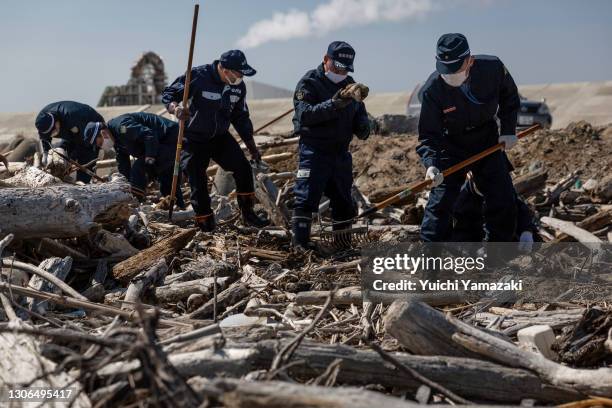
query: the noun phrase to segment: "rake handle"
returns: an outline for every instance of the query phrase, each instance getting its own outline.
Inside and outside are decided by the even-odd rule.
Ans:
[[[294,108],[292,108],[287,111],[263,125],[254,131],[253,133],[256,134],[258,133],[269,126],[283,118],[294,111]]]
[[[51,149],[52,151],[63,159],[67,161],[71,164],[78,168],[81,171],[87,174],[97,180],[101,182],[105,182],[105,180],[89,169],[72,159],[58,151],[52,148]]]
[[[168,215],[170,222],[172,219],[173,210],[176,199],[176,192],[177,188],[180,164],[180,156],[181,154],[185,128],[185,120],[179,117],[179,132],[177,140],[177,145],[175,155],[175,159],[170,199],[169,213]],[[183,94],[182,104],[184,109],[188,109],[189,92],[190,88],[192,64],[197,26],[199,8],[199,4],[195,4],[192,25],[188,63],[185,78],[185,84]]]
[[[392,196],[381,202],[375,204],[374,206],[367,209],[355,218],[362,218],[370,215],[390,205],[392,205],[414,194],[422,191],[432,183],[432,179],[426,179],[412,185],[404,190]],[[479,160],[503,148],[505,144],[499,143],[471,157],[446,169],[442,173],[445,178],[457,172]],[[541,127],[538,123],[516,134],[518,139],[525,137]]]

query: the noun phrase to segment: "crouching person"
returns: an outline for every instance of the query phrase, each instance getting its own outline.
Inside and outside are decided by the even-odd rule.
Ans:
[[[107,151],[114,149],[116,153],[116,158],[119,172],[129,180],[133,194],[142,202],[146,196],[147,180],[155,179],[159,181],[161,195],[165,197],[171,194],[174,161],[178,134],[178,123],[154,114],[141,112],[124,114],[112,119],[108,123],[100,122],[91,122],[86,126],[84,134],[85,142],[93,146],[95,150],[101,149]],[[185,208],[179,180],[176,193],[176,203],[179,208]],[[135,157],[135,162],[131,162],[130,156]]]

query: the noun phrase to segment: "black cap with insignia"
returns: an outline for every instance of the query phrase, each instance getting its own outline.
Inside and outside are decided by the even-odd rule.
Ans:
[[[463,64],[464,60],[470,56],[470,51],[468,42],[466,38],[463,34],[455,33],[441,35],[437,43],[436,70],[441,74],[451,74],[457,72]]]
[[[335,41],[330,43],[328,47],[327,54],[333,61],[334,64],[337,68],[351,72],[354,72],[354,66],[353,66],[355,55],[355,51],[352,46],[347,43],[343,41]]]

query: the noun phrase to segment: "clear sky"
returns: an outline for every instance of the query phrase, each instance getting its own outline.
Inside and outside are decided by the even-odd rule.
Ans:
[[[303,73],[320,62],[329,42],[338,39],[350,42],[356,50],[355,78],[369,85],[373,92],[406,91],[425,79],[434,67],[435,41],[444,32],[462,32],[468,37],[472,52],[497,55],[504,61],[518,84],[606,80],[612,80],[612,0],[258,0],[202,0],[194,61],[196,65],[211,62],[227,49],[243,47],[250,64],[258,70],[255,80],[292,89]],[[95,105],[105,86],[126,84],[133,63],[142,52],[152,50],[163,57],[170,82],[185,70],[194,1],[187,0],[106,0],[102,1],[68,0],[31,0],[27,1],[1,1],[0,6],[0,42],[2,93],[0,108],[3,112],[36,111],[51,101],[70,99]]]

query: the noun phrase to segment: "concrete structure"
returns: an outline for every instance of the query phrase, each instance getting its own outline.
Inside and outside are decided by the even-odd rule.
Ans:
[[[167,77],[165,73],[163,60],[153,52],[146,52],[136,62],[131,69],[131,76],[126,85],[118,86],[110,86],[106,87],[98,103],[98,107],[107,106],[123,106],[161,103],[161,94],[166,85],[166,81]]]

